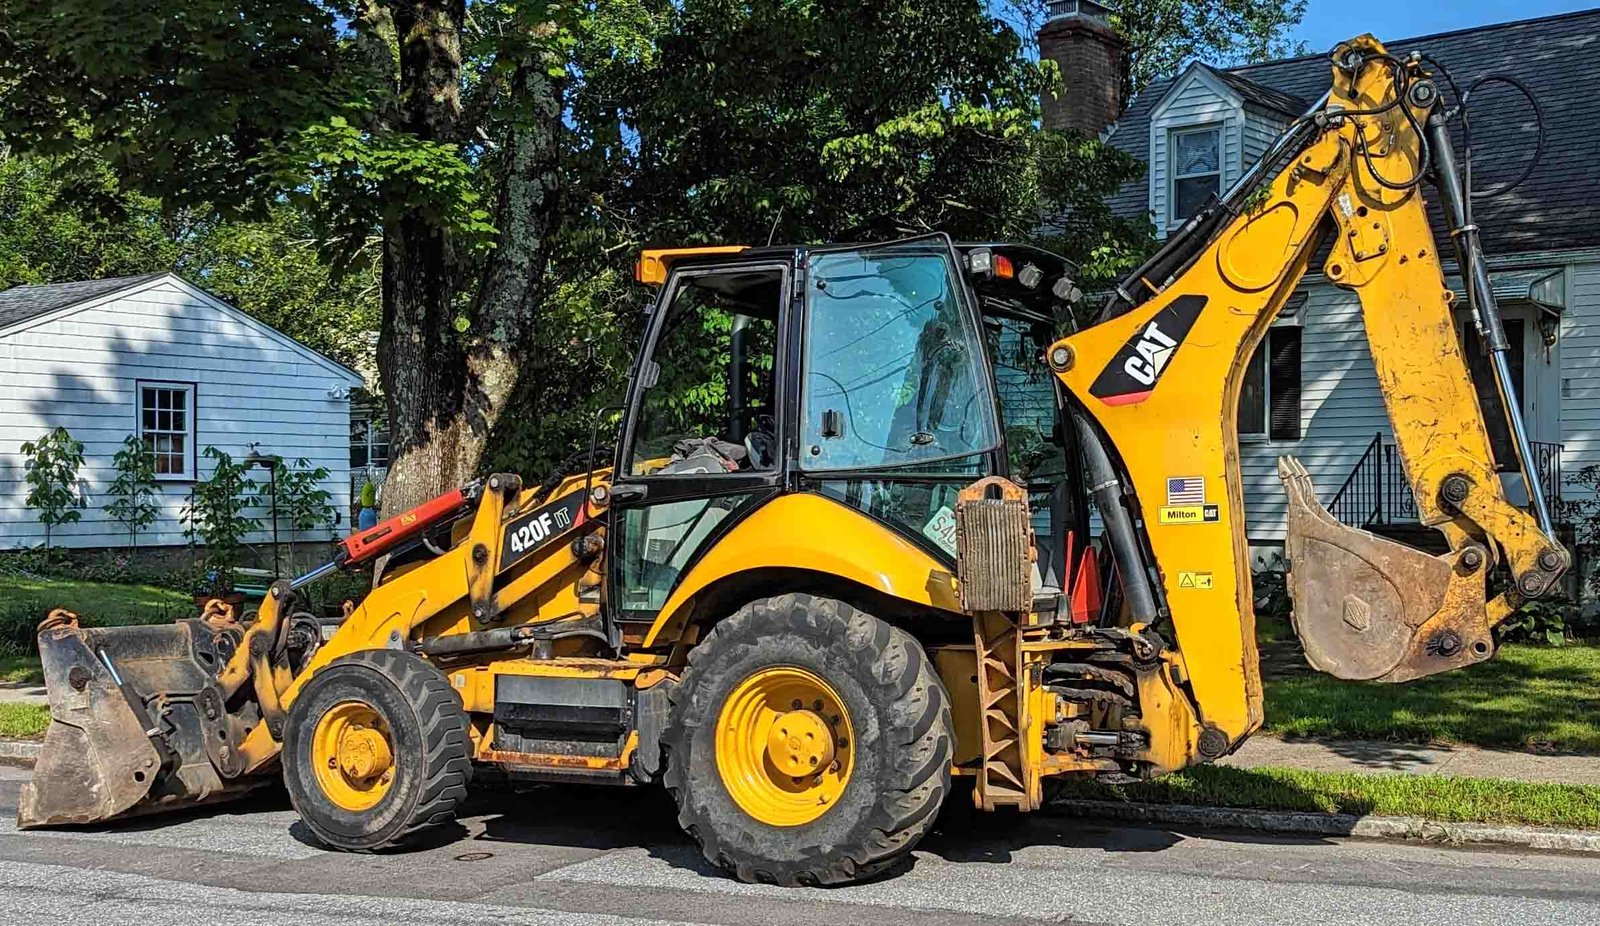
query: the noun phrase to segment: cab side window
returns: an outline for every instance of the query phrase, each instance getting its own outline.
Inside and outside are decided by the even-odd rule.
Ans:
[[[631,476],[769,470],[776,467],[775,402],[776,323],[783,278],[781,269],[683,274],[676,281],[666,303],[663,327],[640,374],[647,385],[641,396],[629,468]]]

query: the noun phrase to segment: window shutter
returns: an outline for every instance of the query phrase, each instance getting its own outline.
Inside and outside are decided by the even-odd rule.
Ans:
[[[1269,437],[1273,440],[1300,440],[1301,436],[1301,327],[1284,326],[1270,329],[1268,344],[1270,352],[1268,368],[1270,404],[1269,413]]]

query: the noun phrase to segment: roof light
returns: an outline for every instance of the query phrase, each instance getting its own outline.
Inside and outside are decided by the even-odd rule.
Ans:
[[[1011,261],[1005,255],[997,254],[993,256],[994,276],[1003,279],[1010,279],[1014,277],[1015,271]]]
[[[985,276],[989,275],[994,269],[992,252],[987,248],[974,248],[968,252],[967,257],[968,271],[974,275]]]
[[[1026,263],[1018,273],[1017,279],[1020,284],[1029,290],[1037,288],[1042,281],[1044,274],[1037,266],[1031,263]]]

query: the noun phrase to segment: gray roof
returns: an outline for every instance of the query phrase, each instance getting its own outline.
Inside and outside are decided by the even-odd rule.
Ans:
[[[1216,76],[1239,96],[1248,105],[1264,108],[1289,117],[1298,117],[1309,109],[1311,102],[1299,96],[1276,89],[1251,79],[1240,73],[1200,65]]]
[[[87,281],[50,284],[17,286],[0,292],[0,328],[4,328],[54,311],[106,296],[159,277],[166,276],[165,272]]]
[[[1490,72],[1505,73],[1525,83],[1537,97],[1545,119],[1545,148],[1539,164],[1521,187],[1502,197],[1474,200],[1475,221],[1481,226],[1486,252],[1496,254],[1600,246],[1600,103],[1600,9],[1384,42],[1389,51],[1402,55],[1416,48],[1441,61],[1462,88]],[[1474,185],[1479,190],[1489,189],[1520,172],[1533,139],[1534,121],[1519,93],[1503,86],[1486,85],[1476,96],[1471,107],[1475,142]],[[1217,71],[1222,79],[1235,78],[1308,103],[1321,97],[1331,83],[1331,67],[1326,55],[1321,54]],[[1111,143],[1145,162],[1148,158],[1150,113],[1171,84],[1171,78],[1154,81],[1132,101],[1111,135]],[[1138,217],[1148,213],[1148,184],[1143,178],[1127,185],[1109,201],[1114,213]]]

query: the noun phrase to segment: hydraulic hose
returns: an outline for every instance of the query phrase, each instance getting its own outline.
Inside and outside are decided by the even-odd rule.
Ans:
[[[1074,406],[1072,414],[1090,487],[1090,494],[1100,514],[1122,582],[1125,597],[1133,620],[1147,623],[1156,620],[1160,612],[1131,516],[1123,503],[1121,484],[1094,424],[1083,410]]]

